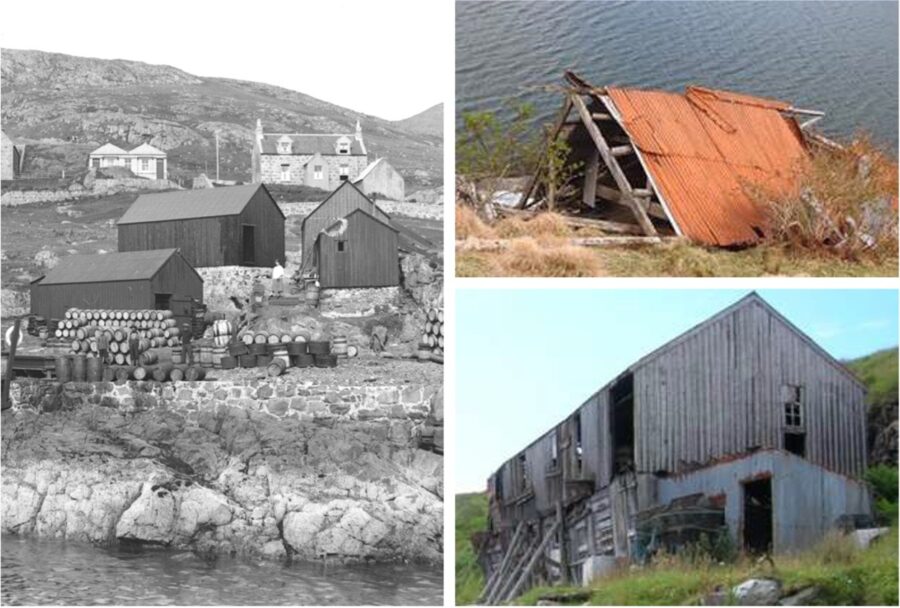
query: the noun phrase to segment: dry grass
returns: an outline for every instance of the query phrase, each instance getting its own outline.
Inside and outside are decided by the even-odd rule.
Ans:
[[[455,238],[458,240],[464,240],[468,238],[478,238],[483,239],[496,238],[497,236],[493,229],[481,220],[470,206],[462,205],[457,205],[455,215]]]
[[[797,249],[828,254],[848,260],[878,259],[897,255],[897,162],[874,145],[868,137],[860,136],[843,151],[823,150],[813,153],[810,162],[800,169],[797,188],[780,196],[756,191],[755,197],[768,207],[771,240]]]
[[[526,237],[512,240],[510,247],[492,258],[491,264],[496,276],[582,277],[597,276],[601,274],[600,259],[589,249],[569,245],[564,242],[545,238],[539,241],[533,238]]]

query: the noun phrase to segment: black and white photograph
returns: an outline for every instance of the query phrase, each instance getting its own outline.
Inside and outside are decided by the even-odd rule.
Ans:
[[[2,392],[2,604],[7,605],[440,605],[443,601],[443,348],[443,108],[450,57],[450,8],[402,1],[294,3],[267,0],[242,7],[163,1],[141,10],[115,2],[21,4],[2,8]]]

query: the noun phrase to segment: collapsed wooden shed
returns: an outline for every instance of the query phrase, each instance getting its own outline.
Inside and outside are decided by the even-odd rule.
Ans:
[[[519,208],[552,198],[555,206],[567,206],[581,211],[583,216],[599,220],[612,232],[631,234],[637,232],[649,237],[678,235],[706,245],[727,246],[750,244],[764,237],[768,229],[765,209],[755,200],[752,191],[780,192],[794,185],[797,171],[808,158],[807,135],[804,130],[825,114],[798,108],[788,103],[733,92],[690,86],[683,94],[616,87],[594,87],[570,71],[565,73],[564,105],[551,133],[551,140],[560,137],[570,146],[566,166],[577,167],[577,194],[568,200],[556,200],[558,194],[539,184],[552,165],[544,155],[519,200]],[[801,124],[797,116],[811,117]]]
[[[203,302],[203,280],[178,249],[171,248],[157,250],[69,256],[60,259],[59,263],[45,275],[32,282],[30,289],[30,301],[31,313],[49,319],[61,319],[68,308],[136,310],[171,310],[180,324],[190,321],[193,302]]]
[[[590,397],[569,416],[500,466],[488,481],[489,512],[488,533],[479,553],[488,583],[481,599],[487,603],[505,602],[535,583],[568,581],[582,584],[625,561],[641,561],[669,531],[654,528],[674,511],[680,529],[692,521],[698,530],[720,520],[721,531],[746,550],[784,552],[805,548],[821,538],[843,516],[871,515],[868,487],[860,480],[866,468],[866,422],[865,387],[853,374],[754,292],[636,362]],[[705,499],[699,521],[685,508]]]
[[[140,195],[118,222],[118,251],[137,251],[177,247],[194,267],[237,265],[246,266],[273,266],[276,260],[285,263],[285,216],[264,185],[253,184],[218,188],[165,192]]]

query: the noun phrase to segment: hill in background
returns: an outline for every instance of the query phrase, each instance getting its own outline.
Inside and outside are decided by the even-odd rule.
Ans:
[[[108,141],[127,148],[137,146],[148,133],[152,144],[168,152],[170,177],[187,180],[200,173],[215,174],[215,132],[220,133],[220,174],[223,179],[249,180],[251,169],[251,147],[257,118],[267,131],[324,133],[352,132],[359,118],[370,158],[385,157],[405,177],[408,193],[442,185],[442,104],[402,121],[390,121],[340,107],[295,91],[261,83],[196,76],[170,66],[152,65],[135,61],[95,59],[29,50],[2,49],[0,88],[3,96],[2,127],[7,134],[27,145],[25,172],[34,173],[78,172],[85,169],[89,151]]]

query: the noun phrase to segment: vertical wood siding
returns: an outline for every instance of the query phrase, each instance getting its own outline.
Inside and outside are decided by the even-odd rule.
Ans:
[[[275,261],[279,260],[284,266],[285,260],[285,220],[276,203],[264,188],[259,188],[240,216],[239,224],[251,224],[255,226],[255,253],[257,266],[274,266]],[[227,241],[228,255],[229,259],[238,259],[242,257],[242,232],[238,232],[238,239]],[[230,264],[244,264],[242,259]],[[242,230],[240,225],[233,228],[238,231]]]
[[[302,258],[304,263],[311,259],[312,253],[318,234],[337,220],[346,216],[357,209],[361,209],[383,222],[390,223],[390,218],[352,184],[347,182],[336,190],[320,205],[304,219],[301,230],[302,250]]]
[[[323,234],[319,239],[316,257],[320,284],[324,288],[378,287],[399,285],[398,237],[397,232],[363,212],[352,213],[348,220],[348,225],[343,235],[336,237],[330,237]],[[338,242],[344,242],[344,251],[338,251]]]
[[[634,370],[635,390],[636,465],[639,472],[667,471],[675,473],[754,447],[783,448],[783,385],[802,386],[807,459],[828,469],[859,477],[866,467],[864,392],[848,375],[770,311],[755,302],[739,308],[653,356]]]

